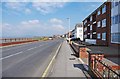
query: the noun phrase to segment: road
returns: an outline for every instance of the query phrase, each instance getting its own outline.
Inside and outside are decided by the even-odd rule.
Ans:
[[[2,49],[2,58],[0,58],[1,61],[2,59],[2,76],[5,77],[41,77],[46,68],[56,51],[58,47],[63,40],[61,39],[55,39],[57,40],[52,40],[36,42],[20,45],[21,46],[8,47],[0,49],[1,51]]]

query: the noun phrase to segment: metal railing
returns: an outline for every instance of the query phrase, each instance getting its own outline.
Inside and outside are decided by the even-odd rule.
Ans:
[[[102,63],[104,62],[98,59],[99,58],[94,58],[93,62],[91,63],[93,64],[91,68],[101,77],[107,79],[120,79],[120,74],[118,70],[115,71],[109,66],[104,63]]]
[[[0,39],[0,43],[4,43],[13,42],[22,41],[33,40],[32,38],[2,38],[4,39]]]

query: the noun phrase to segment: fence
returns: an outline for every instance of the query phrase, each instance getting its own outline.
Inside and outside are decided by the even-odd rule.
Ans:
[[[33,40],[32,38],[3,38],[5,39],[0,39],[0,43],[4,43],[13,42],[20,41]]]
[[[6,38],[8,39],[4,38],[6,39],[0,39],[1,43],[0,41],[0,46],[5,46],[10,45],[23,43],[30,42],[39,41],[31,38],[8,38],[10,39]]]

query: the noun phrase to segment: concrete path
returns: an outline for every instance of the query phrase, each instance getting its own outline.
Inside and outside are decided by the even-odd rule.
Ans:
[[[69,45],[66,41],[64,41],[61,48],[59,53],[56,59],[55,64],[50,73],[48,76],[51,77],[81,77],[85,79],[86,77],[90,77],[90,75],[88,74],[86,69],[84,68],[83,63],[78,60],[78,58],[76,58],[73,54],[73,52]]]

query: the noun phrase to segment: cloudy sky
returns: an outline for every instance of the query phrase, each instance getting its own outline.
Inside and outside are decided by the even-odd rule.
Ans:
[[[104,2],[4,2],[0,3],[2,10],[0,10],[0,17],[2,12],[2,36],[5,37],[24,37],[41,36],[49,36],[59,34],[63,34],[67,32],[68,32],[68,21],[66,18],[70,17],[71,21],[71,24],[70,29],[72,30],[74,27],[76,23],[78,23],[82,22],[84,18],[85,18],[98,7]]]

